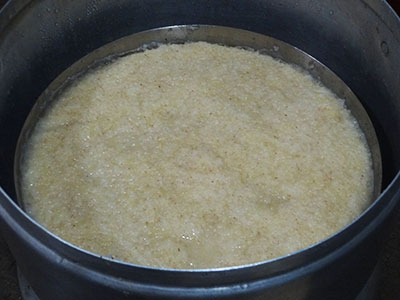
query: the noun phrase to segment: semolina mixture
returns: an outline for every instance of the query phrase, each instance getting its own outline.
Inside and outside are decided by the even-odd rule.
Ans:
[[[283,256],[311,245],[335,233],[359,215],[371,202],[373,177],[370,154],[361,131],[342,100],[298,68],[252,51],[199,42],[180,45],[163,45],[158,48],[126,56],[87,74],[66,90],[37,124],[34,133],[26,145],[22,184],[22,197],[28,211],[37,221],[62,238],[84,249],[120,260],[142,265],[182,269],[212,268],[246,264]]]

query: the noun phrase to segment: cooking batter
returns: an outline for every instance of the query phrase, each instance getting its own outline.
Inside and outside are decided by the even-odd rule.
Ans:
[[[371,159],[363,134],[341,99],[299,69],[256,52],[199,42],[180,45],[168,45],[123,57],[110,64],[89,73],[66,90],[38,123],[26,147],[26,158],[23,166],[22,193],[29,212],[37,221],[62,238],[89,251],[136,264],[170,268],[213,268],[253,263],[289,254],[327,238],[357,217],[371,202],[373,182]]]

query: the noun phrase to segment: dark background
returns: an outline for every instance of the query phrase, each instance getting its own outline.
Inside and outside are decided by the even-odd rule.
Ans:
[[[385,238],[385,243],[382,255],[382,264],[383,272],[379,288],[379,296],[378,300],[400,300],[400,207],[398,207],[391,221],[390,227]],[[5,242],[0,235],[0,300],[14,300],[21,299],[16,276],[16,264]],[[393,1],[388,1],[396,11],[400,15],[400,0],[391,0]],[[0,0],[0,8],[7,2],[4,0]]]

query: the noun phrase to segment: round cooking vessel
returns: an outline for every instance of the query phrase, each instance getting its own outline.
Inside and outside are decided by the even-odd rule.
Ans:
[[[37,1],[15,0],[7,3],[0,13],[0,226],[21,271],[40,299],[181,299],[204,298],[257,299],[354,299],[368,280],[378,260],[382,236],[388,219],[399,201],[400,140],[396,136],[400,129],[400,104],[396,97],[400,94],[400,21],[386,2],[373,0],[345,1],[233,0],[229,1],[183,0],[131,0],[109,1],[90,0],[84,1],[46,0]],[[325,241],[291,255],[270,261],[246,266],[206,270],[171,270],[137,266],[115,261],[83,251],[64,242],[48,232],[24,213],[16,203],[13,172],[13,164],[17,141],[26,117],[40,95],[54,79],[77,60],[107,43],[148,29],[183,24],[207,24],[240,28],[267,35],[295,46],[316,58],[336,73],[356,94],[371,118],[378,137],[382,158],[382,193],[366,212],[346,228]]]

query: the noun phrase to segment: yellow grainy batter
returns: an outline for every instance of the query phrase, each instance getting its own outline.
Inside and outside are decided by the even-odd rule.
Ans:
[[[34,218],[62,238],[87,250],[137,264],[173,268],[211,268],[245,264],[282,256],[311,245],[336,232],[359,215],[371,202],[373,176],[369,151],[357,124],[340,99],[303,72],[291,66],[255,52],[199,42],[182,45],[168,45],[124,57],[85,76],[65,91],[35,128],[35,132],[27,145],[23,176],[23,198]]]

